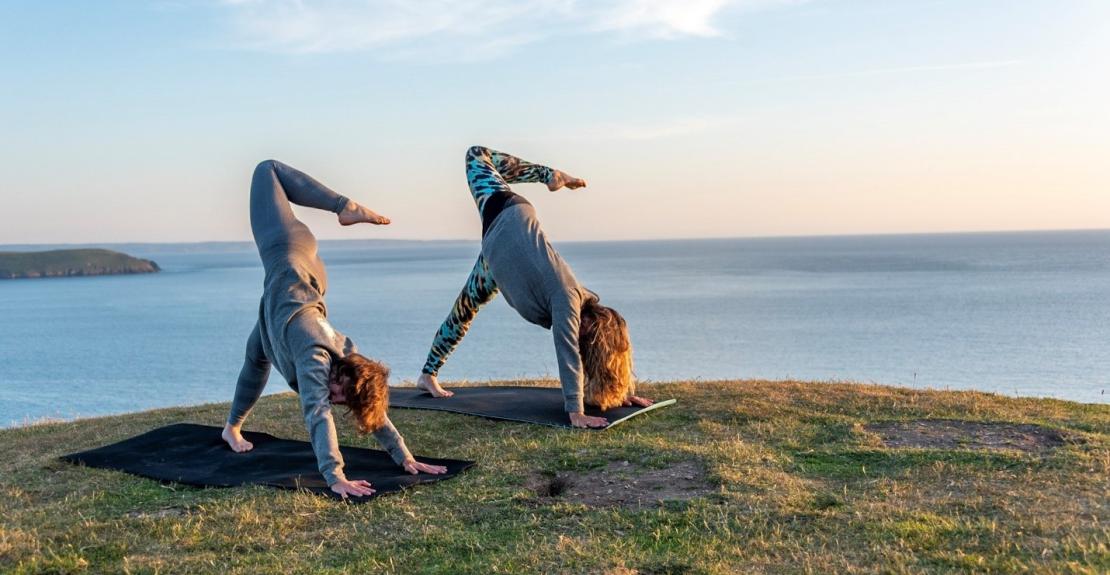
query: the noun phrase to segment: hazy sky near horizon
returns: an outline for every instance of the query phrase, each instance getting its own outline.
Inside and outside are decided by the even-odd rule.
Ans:
[[[463,153],[470,143],[491,146],[587,178],[586,190],[550,194],[539,184],[516,187],[537,205],[546,229],[557,240],[1084,228],[1110,228],[1110,2],[1103,0],[362,0],[238,0],[66,1],[8,0],[0,9],[0,243],[248,240],[247,193],[252,167],[271,156],[302,169],[339,191],[394,219],[392,227],[339,228],[328,215],[300,212],[321,238],[478,238],[481,228],[463,177]]]

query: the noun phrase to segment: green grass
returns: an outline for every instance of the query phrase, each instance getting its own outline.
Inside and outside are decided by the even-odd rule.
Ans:
[[[1047,573],[1105,573],[1110,571],[1110,406],[1005,397],[971,392],[928,392],[865,385],[738,381],[644,385],[647,396],[679,398],[678,404],[603,432],[561,430],[436,412],[393,410],[393,419],[417,455],[469,458],[480,464],[454,480],[419,487],[363,505],[345,505],[310,494],[261,488],[195,489],[61,463],[58,455],[108,443],[175,421],[221,424],[226,404],[184,408],[0,430],[0,572],[25,573],[901,573],[932,572]],[[690,500],[638,507],[591,508],[573,500],[540,497],[529,486],[534,474],[587,472],[621,460],[651,471],[694,459],[706,470],[707,493]],[[1038,452],[888,448],[863,425],[875,421],[929,418],[1037,424],[1059,430],[1069,439],[1062,447]],[[246,427],[284,437],[305,438],[294,395],[264,397]],[[375,447],[343,420],[339,432],[345,444]]]
[[[0,252],[0,279],[94,275],[133,273],[147,273],[159,271],[159,267],[152,261],[133,257],[123,253],[102,249],[64,249],[58,250],[23,252]]]

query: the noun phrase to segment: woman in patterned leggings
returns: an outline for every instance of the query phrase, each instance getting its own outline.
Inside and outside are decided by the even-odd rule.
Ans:
[[[467,182],[483,221],[482,251],[451,311],[436,334],[417,386],[437,397],[450,397],[453,393],[442,388],[437,381],[438,372],[468,330],[480,307],[501,291],[507,301],[525,320],[552,330],[566,411],[574,427],[602,427],[608,424],[605,418],[584,415],[584,404],[606,409],[622,405],[650,406],[652,401],[634,395],[630,341],[625,321],[616,311],[599,304],[597,295],[581,286],[564,260],[549,243],[537,219],[533,205],[510,189],[509,183],[544,182],[550,191],[582,188],[587,182],[564,173],[477,145],[466,152]]]

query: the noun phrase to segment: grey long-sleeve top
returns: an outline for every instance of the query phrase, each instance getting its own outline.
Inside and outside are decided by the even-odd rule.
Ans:
[[[521,200],[501,211],[483,238],[482,252],[449,315],[436,333],[423,372],[435,375],[466,333],[479,308],[499,292],[504,293],[507,303],[529,322],[551,330],[553,337],[565,410],[569,413],[582,413],[584,408],[584,373],[579,347],[580,310],[585,303],[597,300],[597,295],[580,285],[570,268],[549,243],[537,219],[533,205]]]
[[[332,359],[357,352],[357,348],[350,339],[333,328],[328,321],[322,293],[313,286],[321,285],[311,273],[306,273],[291,261],[280,271],[267,274],[266,288],[261,303],[257,328],[259,346],[248,346],[248,351],[264,355],[299,395],[305,423],[320,470],[330,486],[345,477],[332,415],[332,406],[327,385]],[[400,434],[387,417],[385,426],[372,434],[399,465],[411,457]]]
[[[570,268],[548,241],[538,221],[534,207],[530,203],[523,202],[508,207],[497,217],[482,241],[482,256],[487,263],[491,276],[508,304],[526,320],[552,331],[565,407],[568,413],[583,412],[583,392],[584,374],[579,348],[580,309],[585,302],[598,299],[596,294],[581,286]]]

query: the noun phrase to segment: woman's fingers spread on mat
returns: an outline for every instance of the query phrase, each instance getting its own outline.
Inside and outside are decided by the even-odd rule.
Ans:
[[[603,417],[590,416],[580,413],[571,413],[569,415],[572,426],[580,428],[600,428],[608,426],[609,422]]]
[[[447,468],[444,466],[433,465],[427,464],[420,464],[424,466],[424,472],[432,474],[443,474],[447,472]]]
[[[364,480],[357,480],[353,481],[341,480],[331,486],[332,491],[340,495],[345,499],[349,496],[368,496],[373,494],[375,490],[371,488],[371,484]]]
[[[648,407],[654,404],[654,400],[650,399],[636,396],[631,396],[629,400],[631,404],[641,407]]]
[[[432,474],[442,474],[447,472],[446,467],[442,466],[427,464],[413,460],[404,463],[403,466],[406,471],[411,474],[425,473]]]

